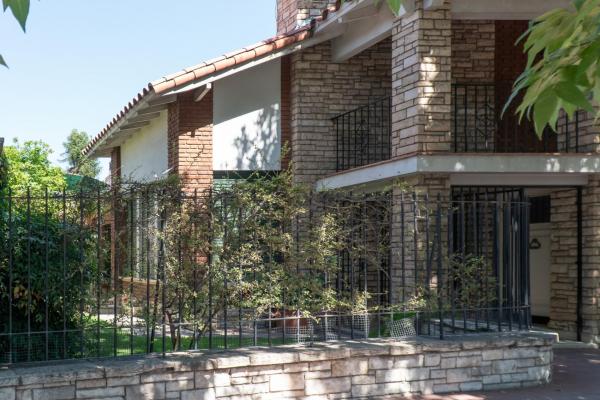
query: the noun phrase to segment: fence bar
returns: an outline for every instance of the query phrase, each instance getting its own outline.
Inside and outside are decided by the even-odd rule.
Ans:
[[[146,352],[149,353],[153,351],[154,342],[153,344],[155,324],[154,315],[150,316],[150,279],[151,275],[150,252],[150,239],[148,234],[145,229],[141,229],[141,241],[145,246],[145,250],[143,253],[145,260],[146,270],[146,311],[147,315],[146,322]],[[148,191],[144,190],[142,193],[142,201],[140,214],[143,215],[143,224],[148,227],[150,214],[149,213],[149,206],[150,196]],[[158,280],[156,280],[155,291],[158,284]],[[156,305],[156,301],[153,306],[154,308]],[[152,322],[152,328],[150,325]]]
[[[66,286],[67,250],[67,228],[66,205],[66,191],[67,190],[63,189],[62,194],[62,230],[63,234],[62,251],[62,299],[63,339],[63,344],[62,348],[63,358],[67,358],[66,351],[67,346],[66,333],[67,331],[66,324]]]
[[[45,188],[44,193],[44,243],[45,243],[44,250],[44,270],[46,279],[44,281],[44,304],[45,302],[44,310],[45,318],[44,316],[45,338],[45,360],[49,360],[49,290],[48,286],[49,268],[49,226],[49,197],[48,188]]]
[[[438,317],[440,322],[439,331],[439,336],[442,341],[444,338],[444,330],[443,307],[443,278],[442,245],[441,247],[442,239],[441,226],[442,220],[442,216],[441,195],[438,192],[436,208],[436,233],[437,255],[437,277]]]
[[[96,192],[97,196],[96,203],[96,232],[97,236],[96,245],[96,260],[97,264],[96,279],[96,319],[97,317],[96,326],[96,356],[100,358],[100,348],[101,344],[100,339],[101,299],[101,277],[102,267],[101,244],[102,237],[101,214],[101,196],[100,187],[98,187]]]
[[[14,250],[13,235],[14,235],[13,228],[13,199],[12,190],[10,187],[8,190],[8,257],[9,279],[8,290],[9,306],[8,319],[9,335],[8,339],[9,343],[9,353],[8,362],[12,363],[14,358],[13,351],[13,267],[13,254]]]
[[[129,336],[130,356],[134,353],[133,335],[134,329],[134,310],[133,306],[134,288],[134,275],[136,267],[135,265],[134,250],[134,227],[135,199],[133,189],[131,189],[129,195],[129,210],[128,208],[129,220],[128,228],[129,236],[129,246],[128,253],[130,277],[129,296],[130,322]]]
[[[31,319],[32,297],[31,270],[31,245],[32,237],[31,214],[31,191],[29,187],[27,189],[27,217],[27,236],[28,234],[27,243],[27,362],[31,361]]]
[[[576,262],[577,266],[577,300],[576,308],[577,340],[582,342],[583,328],[583,190],[581,186],[576,187],[577,227],[577,258]]]

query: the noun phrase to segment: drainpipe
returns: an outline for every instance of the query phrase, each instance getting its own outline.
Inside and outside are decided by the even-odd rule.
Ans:
[[[582,341],[583,321],[582,313],[583,297],[583,290],[582,286],[583,276],[583,250],[582,211],[582,187],[577,187],[577,307],[576,311],[577,317],[577,341]]]

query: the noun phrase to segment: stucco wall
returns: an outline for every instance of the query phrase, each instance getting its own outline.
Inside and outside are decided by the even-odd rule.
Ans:
[[[458,337],[448,340],[417,339],[412,341],[373,340],[369,341],[337,342],[317,345],[313,347],[291,346],[269,349],[244,349],[219,353],[170,355],[165,358],[145,358],[88,362],[0,371],[0,398],[10,400],[20,399],[45,400],[96,399],[105,398],[126,400],[149,399],[205,399],[312,399],[319,400],[349,398],[393,398],[388,396],[515,388],[539,385],[549,382],[551,376],[552,346],[556,339],[554,334],[532,333],[513,334],[503,333]]]
[[[214,82],[213,129],[213,170],[280,170],[281,136],[280,122],[281,100],[281,64],[279,59]]]
[[[168,166],[167,133],[167,111],[162,111],[159,117],[151,121],[151,123],[143,128],[128,139],[121,146],[121,176],[123,180],[148,181],[164,178],[163,173],[167,170]]]

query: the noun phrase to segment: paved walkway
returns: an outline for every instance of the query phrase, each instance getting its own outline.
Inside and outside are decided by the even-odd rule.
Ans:
[[[551,384],[541,387],[513,390],[507,390],[483,393],[420,396],[407,398],[411,400],[600,400],[600,350],[590,349],[564,349],[555,349],[555,354],[553,374],[553,380]]]

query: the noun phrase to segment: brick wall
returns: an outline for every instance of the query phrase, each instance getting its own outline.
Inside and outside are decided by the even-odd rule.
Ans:
[[[291,145],[292,133],[291,120],[292,116],[291,109],[291,56],[284,56],[281,61],[281,102],[280,115],[281,137],[282,149],[284,149],[288,152],[283,155],[282,161],[281,165],[283,171],[288,167],[291,160]]]
[[[489,83],[494,82],[495,76],[495,25],[494,21],[486,20],[452,20],[452,81],[460,83]]]
[[[233,399],[251,398],[264,399],[297,399],[380,398],[387,396],[517,388],[539,385],[549,382],[551,376],[552,344],[557,339],[551,334],[491,334],[444,341],[420,339],[409,341],[376,340],[361,342],[326,344],[310,347],[290,346],[274,349],[250,349],[218,353],[173,355],[162,358],[148,358],[75,363],[41,367],[0,370],[0,399],[60,400],[109,398],[115,400],[170,399],[192,400]]]
[[[277,0],[277,34],[285,33],[293,30],[299,25],[303,25],[309,20],[320,15],[324,9],[335,4],[337,0]]]
[[[120,147],[116,147],[111,150],[110,159],[110,166],[109,164],[110,172],[110,180],[111,184],[117,183],[121,176],[121,154]]]
[[[562,338],[576,340],[577,326],[577,221],[576,189],[553,192],[551,200],[551,255],[552,259],[551,270],[551,276],[550,327],[559,331]],[[600,269],[600,249],[598,245],[600,238],[600,178],[594,176],[588,185],[583,190],[582,197],[583,229],[583,305],[582,309],[583,325],[583,335],[582,339],[586,342],[593,342],[600,343]]]
[[[110,223],[111,235],[110,251],[112,284],[113,288],[119,288],[121,283],[118,277],[125,258],[122,245],[123,233],[123,227],[126,225],[125,220],[125,214],[123,213],[121,204],[117,201],[115,196],[111,201],[111,211],[106,222]],[[110,182],[117,190],[121,181],[121,151],[120,147],[116,147],[111,150],[110,169]]]
[[[319,178],[335,172],[336,164],[336,135],[331,118],[390,94],[391,82],[390,74],[391,41],[387,39],[342,63],[332,63],[330,43],[321,44],[292,55],[291,109],[293,170],[297,182],[311,183]]]
[[[193,92],[180,94],[176,102],[169,104],[168,115],[168,163],[172,174],[178,174],[186,191],[197,190],[201,192],[211,187],[213,175],[212,162],[212,121],[213,117],[212,100],[212,90],[199,102],[194,102]]]
[[[445,152],[450,150],[451,122],[451,66],[452,32],[450,7],[448,1],[438,11],[424,11],[422,0],[416,0],[416,12],[395,22],[392,33],[393,58],[392,63],[392,156],[399,156],[420,152]]]

